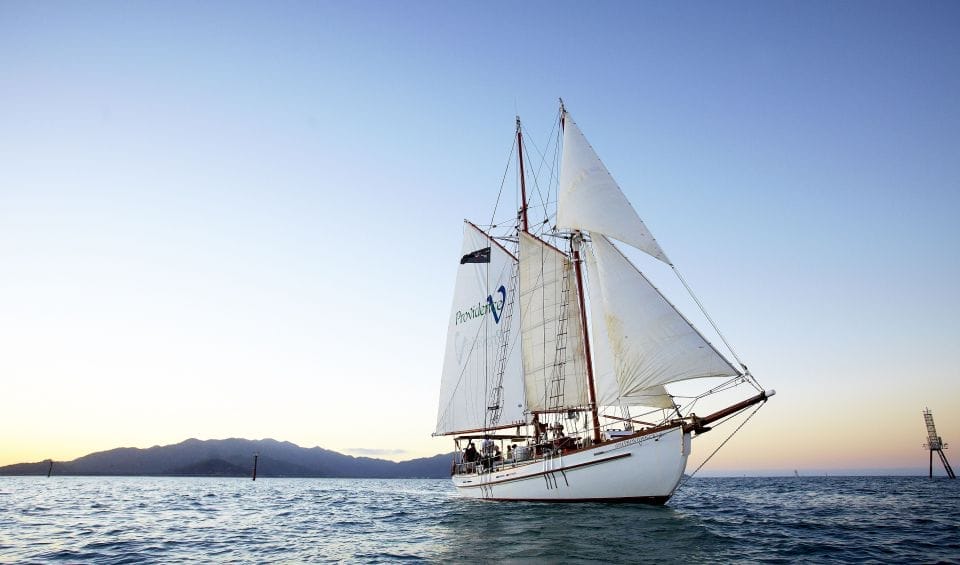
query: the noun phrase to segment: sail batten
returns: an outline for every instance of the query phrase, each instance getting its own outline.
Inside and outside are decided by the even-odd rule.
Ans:
[[[635,247],[668,264],[670,261],[587,140],[569,114],[564,113],[564,130],[562,156],[559,180],[557,212],[557,226],[561,228],[601,233]]]

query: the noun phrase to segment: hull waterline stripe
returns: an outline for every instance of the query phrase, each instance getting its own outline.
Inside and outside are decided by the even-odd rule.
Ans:
[[[631,452],[618,455],[602,459],[559,468],[527,475],[518,476],[495,481],[488,481],[475,484],[460,484],[454,485],[458,488],[478,488],[540,477],[548,474],[560,472],[566,472],[571,470],[588,466],[600,464],[632,456]],[[581,499],[585,501],[590,499]],[[605,499],[596,499],[599,500],[607,500]]]
[[[486,501],[511,502],[559,503],[581,503],[585,502],[600,503],[637,503],[662,506],[669,500],[670,496],[651,496],[647,497],[632,497],[610,498],[564,498],[560,499],[548,498],[489,498],[477,499]]]

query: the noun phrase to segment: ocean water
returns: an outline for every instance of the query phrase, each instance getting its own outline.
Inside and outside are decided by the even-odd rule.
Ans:
[[[0,477],[0,562],[138,563],[215,562],[354,562],[358,563],[479,561],[593,563],[829,562],[960,563],[960,481],[919,477],[696,478],[684,484],[667,506],[596,504],[547,504],[482,502],[459,499],[447,480],[248,479],[54,476],[46,477]]]

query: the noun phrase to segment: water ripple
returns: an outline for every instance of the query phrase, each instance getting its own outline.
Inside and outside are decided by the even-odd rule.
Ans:
[[[227,561],[260,562],[356,562],[360,563],[476,561],[598,563],[637,563],[660,562],[709,563],[735,561],[775,563],[812,562],[960,562],[960,489],[957,481],[900,477],[875,478],[691,479],[666,507],[594,504],[568,505],[476,502],[457,498],[447,480],[243,479],[82,477],[3,477],[0,482],[4,505],[0,512],[0,562],[56,561],[105,563]]]

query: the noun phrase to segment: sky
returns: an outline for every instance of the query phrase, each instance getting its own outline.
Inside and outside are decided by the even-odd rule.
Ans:
[[[547,145],[560,96],[646,223],[760,383],[778,393],[705,467],[703,473],[827,472],[846,469],[926,469],[922,409],[932,408],[942,438],[960,444],[960,126],[960,6],[955,2],[780,2],[1,2],[0,23],[0,464],[48,459],[69,460],[93,451],[231,437],[272,438],[349,453],[402,460],[450,451],[449,438],[433,438],[444,343],[464,219],[489,219],[509,156],[518,113],[533,145]],[[699,439],[687,468],[696,468],[726,434]]]

